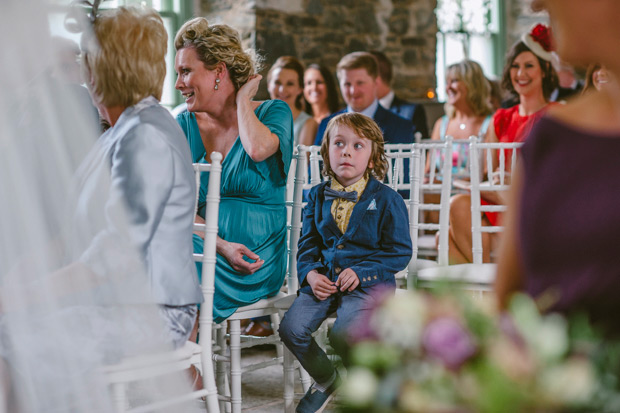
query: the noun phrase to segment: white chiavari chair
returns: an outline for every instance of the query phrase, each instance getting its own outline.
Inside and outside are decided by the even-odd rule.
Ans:
[[[451,137],[447,137],[445,141],[427,141],[414,144],[411,155],[411,165],[409,183],[411,196],[408,201],[410,233],[412,240],[413,251],[412,258],[407,269],[407,289],[414,289],[416,285],[416,276],[418,272],[426,268],[431,268],[448,264],[448,232],[452,166],[452,155],[453,145]],[[435,238],[438,237],[437,248],[437,260],[419,258],[420,246],[420,240],[430,238],[435,242]],[[425,223],[421,219],[425,211],[439,211],[439,223]],[[431,201],[425,200],[424,194],[429,192],[440,193],[438,203]],[[425,234],[429,231],[434,231],[432,235]],[[430,166],[427,173],[427,161]]]
[[[304,205],[304,192],[321,182],[323,178],[320,173],[320,164],[322,160],[319,146],[304,146],[300,145],[295,155],[296,163],[293,192],[291,206],[292,206],[289,237],[288,264],[287,278],[288,296],[280,300],[276,305],[282,317],[294,301],[298,288],[297,266],[296,262],[298,247],[298,242],[301,234],[302,222],[302,212]],[[301,367],[292,354],[283,346],[284,397],[284,409],[286,413],[292,413],[295,408],[294,399],[295,369],[299,370],[303,390],[304,394],[311,386],[311,378]],[[310,159],[310,168],[307,166]]]
[[[253,304],[240,308],[227,319],[230,329],[228,333],[229,344],[227,345],[224,334],[219,334],[218,343],[222,350],[214,356],[218,364],[218,388],[225,389],[225,396],[221,397],[225,402],[229,402],[233,413],[241,412],[242,403],[241,378],[243,373],[279,364],[283,364],[285,405],[293,406],[294,371],[300,369],[301,381],[305,392],[309,388],[311,381],[309,376],[300,367],[298,363],[291,361],[292,355],[284,350],[277,333],[280,317],[290,306],[295,298],[298,287],[296,260],[297,248],[301,227],[302,194],[303,190],[298,188],[298,184],[307,179],[307,153],[297,149],[294,154],[289,174],[294,171],[294,176],[288,176],[286,200],[287,208],[287,249],[288,259],[287,272],[282,290],[276,296],[260,300]],[[275,333],[268,337],[241,336],[240,319],[259,317],[270,315]],[[264,344],[276,344],[277,352],[276,358],[252,365],[241,366],[241,349]],[[223,366],[228,363],[230,367],[228,373]],[[221,332],[226,331],[223,323]],[[227,406],[220,404],[222,410]]]
[[[439,267],[423,269],[417,272],[416,282],[420,286],[431,286],[439,281],[456,282],[463,288],[478,291],[489,291],[494,281],[496,269],[495,263],[483,263],[482,233],[497,233],[503,231],[501,225],[491,226],[482,226],[481,219],[483,212],[502,212],[506,210],[506,205],[481,205],[481,192],[492,192],[497,193],[505,191],[509,188],[511,165],[516,165],[518,150],[523,143],[492,143],[478,142],[478,138],[472,137],[470,141],[470,174],[471,196],[472,232],[472,253],[474,262],[470,264],[444,265]],[[511,153],[507,158],[506,153]]]

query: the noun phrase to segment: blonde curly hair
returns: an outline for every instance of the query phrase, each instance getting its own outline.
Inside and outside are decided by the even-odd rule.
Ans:
[[[180,28],[175,37],[175,50],[179,50],[188,47],[194,47],[198,56],[208,70],[213,70],[218,63],[223,62],[228,69],[230,78],[236,90],[246,83],[250,77],[260,70],[261,59],[252,49],[243,50],[238,31],[227,25],[221,24],[210,25],[205,17],[198,17],[188,21]]]

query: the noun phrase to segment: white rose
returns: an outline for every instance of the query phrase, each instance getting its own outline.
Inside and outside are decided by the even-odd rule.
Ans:
[[[412,348],[416,349],[420,347],[423,328],[426,316],[426,303],[422,294],[411,292],[404,294],[399,294],[386,301],[373,315],[371,319],[371,324],[373,329],[385,343],[392,344],[402,348]]]
[[[561,316],[557,314],[551,314],[544,317],[533,331],[528,332],[528,338],[536,353],[541,360],[548,361],[552,361],[560,359],[568,350],[569,344],[566,320]]]
[[[574,357],[561,364],[552,366],[541,373],[539,389],[545,399],[554,404],[561,405],[572,405],[585,403],[591,399],[596,387],[596,381],[594,372],[591,364],[587,359]]]
[[[346,378],[338,391],[343,401],[347,404],[354,407],[361,407],[371,405],[375,397],[377,391],[378,383],[377,379],[371,371],[365,368],[359,367],[354,367],[349,369]]]

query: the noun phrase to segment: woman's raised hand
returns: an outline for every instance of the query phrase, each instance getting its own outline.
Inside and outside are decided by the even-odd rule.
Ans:
[[[243,101],[249,102],[256,94],[258,90],[262,76],[257,74],[251,76],[248,80],[238,91],[236,97],[236,102],[238,106]]]
[[[250,250],[244,245],[239,243],[229,242],[218,238],[217,252],[221,254],[229,263],[234,270],[246,274],[252,274],[262,266],[264,262],[259,256]],[[249,262],[244,259],[246,257],[255,262]]]

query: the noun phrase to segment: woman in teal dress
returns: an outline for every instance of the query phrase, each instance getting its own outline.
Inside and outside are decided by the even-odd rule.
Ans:
[[[188,111],[176,117],[189,142],[194,162],[210,162],[209,154],[218,150],[223,156],[216,273],[215,278],[214,321],[220,323],[241,307],[276,294],[282,285],[286,269],[286,220],[285,197],[286,179],[292,156],[293,134],[292,114],[287,104],[279,100],[256,102],[251,100],[257,90],[262,76],[256,74],[256,64],[252,55],[242,49],[238,33],[227,25],[210,25],[205,18],[195,18],[184,24],[175,37],[176,56],[175,66],[178,76],[176,87],[186,99]],[[199,197],[199,222],[204,212],[207,180],[203,177]],[[194,234],[194,250],[201,251],[202,240]]]

